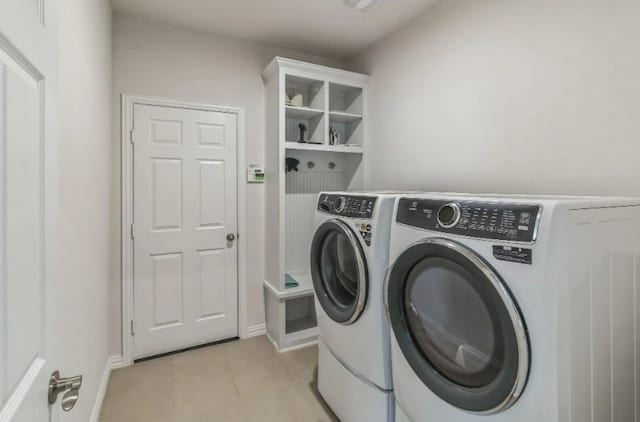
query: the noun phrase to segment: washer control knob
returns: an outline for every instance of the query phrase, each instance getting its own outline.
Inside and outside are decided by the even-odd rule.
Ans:
[[[340,197],[338,198],[337,198],[334,204],[334,210],[339,213],[340,213],[344,210],[346,206],[346,202],[347,202],[345,197]]]
[[[437,220],[440,226],[444,228],[449,228],[453,227],[457,224],[459,220],[461,215],[461,211],[459,205],[455,203],[448,203],[439,208],[437,215]]]

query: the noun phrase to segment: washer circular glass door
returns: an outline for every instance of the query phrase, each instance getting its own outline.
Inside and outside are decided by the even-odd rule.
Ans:
[[[368,273],[364,253],[356,235],[352,229],[342,221],[337,219],[325,221],[316,231],[311,246],[311,273],[317,299],[325,312],[332,320],[345,324],[352,324],[357,320],[364,309],[366,303],[368,284]]]
[[[446,239],[430,238],[409,247],[397,258],[388,274],[385,297],[393,331],[404,356],[416,374],[427,387],[442,399],[459,408],[474,413],[491,414],[506,410],[518,399],[524,388],[529,370],[529,345],[525,325],[517,306],[504,282],[490,265],[480,257],[459,243]]]

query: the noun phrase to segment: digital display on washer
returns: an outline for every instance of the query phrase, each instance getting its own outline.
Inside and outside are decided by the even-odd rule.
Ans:
[[[396,222],[415,227],[441,232],[480,238],[519,242],[535,242],[536,229],[541,207],[536,205],[525,205],[472,201],[458,201],[408,198],[403,198],[399,200]]]
[[[372,218],[375,205],[377,198],[368,196],[357,196],[334,194],[321,194],[318,201],[318,210],[331,214],[345,217],[356,218],[363,218],[368,219]]]

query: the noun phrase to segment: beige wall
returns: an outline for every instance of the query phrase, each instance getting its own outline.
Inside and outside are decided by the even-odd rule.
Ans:
[[[59,173],[58,186],[59,202],[56,251],[52,251],[58,257],[55,267],[58,291],[55,292],[60,320],[59,330],[56,335],[60,348],[56,361],[63,376],[80,374],[84,376],[80,399],[72,412],[62,414],[64,422],[89,422],[108,356],[109,346],[109,307],[110,287],[116,280],[111,255],[116,240],[113,223],[111,189],[118,175],[113,173],[111,101],[112,96],[111,75],[111,8],[108,0],[91,0],[85,1],[61,0],[59,20],[59,104],[60,139],[57,154]]]
[[[239,41],[150,22],[127,16],[115,15],[114,20],[113,56],[114,64],[113,110],[114,116],[114,154],[120,155],[120,93],[173,98],[206,103],[244,108],[246,112],[246,163],[264,164],[264,90],[261,72],[274,56],[278,55],[332,65],[340,65],[334,62],[257,44]],[[246,238],[248,249],[248,325],[254,325],[264,323],[262,283],[264,279],[264,185],[246,185],[248,231]],[[112,305],[110,316],[112,323],[111,337],[112,353],[120,353],[120,282],[113,284],[111,293]],[[114,193],[114,207],[111,212],[118,219],[113,223],[119,227],[119,190]],[[120,251],[118,247],[113,255],[119,257]]]
[[[367,173],[370,188],[378,188],[496,192],[640,195],[640,57],[638,46],[640,35],[640,3],[633,0],[581,1],[443,0],[411,24],[360,55],[351,63],[355,69],[372,74],[370,93],[370,150]]]

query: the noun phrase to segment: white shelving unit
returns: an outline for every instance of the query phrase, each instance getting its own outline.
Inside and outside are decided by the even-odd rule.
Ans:
[[[269,337],[279,351],[291,350],[317,341],[316,317],[313,286],[309,268],[310,245],[313,235],[317,193],[326,190],[358,190],[363,188],[363,163],[366,153],[366,136],[364,126],[368,76],[342,70],[276,57],[263,72],[266,89],[266,143],[265,160],[266,182],[266,278],[264,282],[267,331]],[[298,161],[297,171],[286,171],[287,158]],[[331,132],[338,134],[340,142],[334,145],[329,141]],[[300,142],[300,124],[306,129]],[[296,286],[287,286],[287,280],[296,282]],[[287,100],[297,97],[293,104]]]

